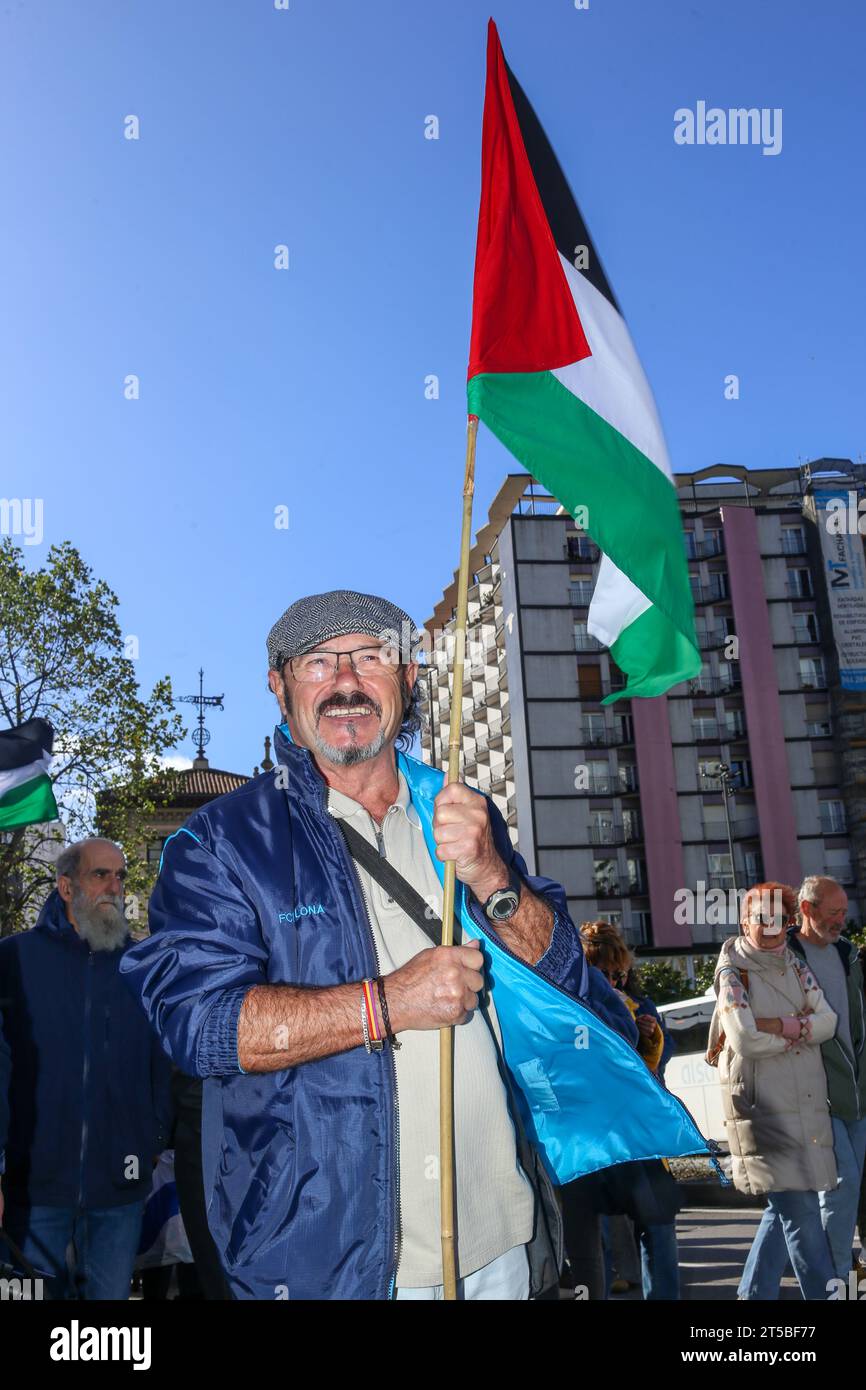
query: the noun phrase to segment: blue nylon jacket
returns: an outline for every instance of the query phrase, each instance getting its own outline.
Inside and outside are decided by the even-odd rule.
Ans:
[[[393,1058],[389,1049],[368,1056],[363,1047],[273,1073],[244,1075],[237,1061],[237,1023],[244,996],[256,984],[337,985],[377,975],[372,934],[352,862],[326,804],[326,787],[308,751],[292,744],[283,725],[275,733],[278,768],[199,810],[167,843],[149,911],[152,935],[128,952],[121,967],[173,1061],[182,1071],[203,1077],[203,1165],[208,1221],[234,1294],[241,1298],[386,1298],[392,1293],[398,1243],[397,1128]],[[707,1150],[688,1113],[658,1086],[633,1048],[614,1029],[620,1026],[601,986],[591,979],[561,888],[547,879],[529,876],[493,803],[487,802],[499,855],[554,909],[551,946],[537,967],[528,967],[496,940],[479,908],[473,910],[458,883],[458,902],[464,932],[480,939],[523,1123],[554,1180],[560,1183],[607,1164],[659,1155]],[[398,758],[430,848],[433,804],[444,774],[402,754]],[[593,1008],[578,1001],[594,993]],[[599,1104],[602,1077],[608,1092]]]
[[[145,1199],[151,1186],[153,1158],[167,1140],[171,1120],[170,1065],[118,973],[125,949],[93,952],[67,919],[62,901],[55,889],[47,899],[34,928],[0,940],[0,994],[4,1040],[11,1054],[10,1111],[4,1190],[9,1200],[28,1205],[103,1208]]]

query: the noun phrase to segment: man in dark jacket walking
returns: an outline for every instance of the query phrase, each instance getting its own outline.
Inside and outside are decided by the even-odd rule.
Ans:
[[[89,1299],[126,1299],[155,1157],[164,1144],[170,1120],[170,1064],[119,976],[119,963],[130,941],[123,906],[124,860],[122,852],[111,842],[93,837],[70,846],[57,859],[57,887],[49,896],[34,928],[0,941],[0,991],[5,1039],[11,1052],[10,1118],[4,1181],[6,1229],[33,1266],[51,1276],[46,1288],[50,1297],[78,1296]],[[75,1294],[68,1281],[67,1248],[74,1251]]]

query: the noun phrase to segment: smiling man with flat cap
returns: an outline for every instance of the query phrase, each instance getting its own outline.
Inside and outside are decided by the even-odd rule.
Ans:
[[[269,683],[281,709],[276,768],[197,812],[167,843],[150,907],[151,937],[129,952],[124,969],[168,1051],[181,1070],[204,1077],[203,1153],[208,1220],[236,1298],[441,1298],[442,1271],[439,1234],[438,1029],[455,1023],[455,1138],[458,1270],[461,1298],[522,1299],[555,1288],[561,1251],[556,1206],[541,1166],[522,1134],[482,947],[492,943],[523,971],[579,997],[586,991],[586,967],[561,887],[529,875],[492,801],[462,784],[443,786],[442,775],[403,752],[419,725],[416,662],[395,647],[394,633],[417,633],[407,614],[384,599],[347,590],[299,599],[268,635]],[[455,859],[460,913],[454,947],[434,947],[424,929],[348,851],[341,827],[355,829],[428,904],[431,921],[441,912],[443,862]]]

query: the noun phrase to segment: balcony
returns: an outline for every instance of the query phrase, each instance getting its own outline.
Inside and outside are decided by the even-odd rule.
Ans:
[[[826,814],[822,811],[820,819],[821,834],[825,836],[843,835],[847,833],[847,823],[846,818],[843,812],[839,812],[831,815]]]
[[[599,547],[585,535],[569,535],[566,540],[564,551],[566,560],[579,560],[593,563],[597,561],[600,554]]]
[[[638,843],[642,841],[641,827],[634,822],[620,822],[613,821],[602,824],[590,825],[590,844],[595,845],[610,845]]]
[[[827,680],[825,670],[816,668],[813,672],[800,672],[799,684],[800,690],[822,690],[827,689]]]
[[[759,825],[757,816],[750,815],[746,816],[738,816],[732,819],[731,826],[731,831],[733,839],[756,838],[759,833]]]
[[[709,628],[697,630],[696,634],[699,648],[702,649],[710,649],[723,646],[729,635],[722,626],[714,626]]]
[[[603,649],[602,645],[597,638],[587,633],[574,633],[574,640],[575,649],[579,651],[598,651]]]
[[[726,575],[721,574],[711,577],[708,583],[692,583],[692,594],[695,603],[709,603],[729,600],[729,594]]]
[[[818,722],[808,722],[806,726],[807,736],[811,738],[825,738],[832,737],[832,729],[830,721],[820,721]]]
[[[569,601],[572,606],[588,607],[591,601],[594,586],[591,581],[573,583],[569,587]]]
[[[719,742],[719,725],[716,721],[708,719],[693,720],[693,740],[696,742]]]
[[[613,745],[623,741],[614,729],[608,726],[603,727],[597,726],[583,726],[581,733],[581,741],[583,745],[597,747]]]
[[[724,553],[724,537],[722,531],[715,531],[706,534],[703,540],[696,544],[696,553],[699,558],[710,558]]]

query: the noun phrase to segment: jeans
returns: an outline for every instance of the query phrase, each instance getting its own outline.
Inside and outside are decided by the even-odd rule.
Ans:
[[[835,1276],[832,1254],[823,1223],[819,1194],[814,1191],[784,1191],[768,1193],[768,1203],[745,1265],[738,1292],[739,1298],[747,1300],[778,1300],[779,1288],[787,1257],[791,1260],[804,1300],[827,1301],[829,1283]],[[780,1233],[782,1241],[781,1258],[778,1246]]]
[[[529,1300],[529,1265],[525,1244],[513,1248],[485,1266],[462,1279],[457,1280],[457,1300],[493,1300],[506,1301]],[[442,1285],[425,1287],[396,1287],[397,1300],[426,1301],[440,1301],[444,1299],[444,1289]]]
[[[36,1271],[47,1275],[45,1297],[54,1299],[77,1298],[91,1301],[128,1299],[133,1266],[138,1248],[145,1202],[141,1201],[103,1209],[61,1208],[45,1206],[22,1207],[7,1204],[4,1226]],[[74,1273],[67,1266],[67,1249],[72,1244]]]
[[[641,1278],[644,1301],[676,1301],[680,1298],[678,1252],[675,1222],[642,1226],[635,1224],[635,1234],[638,1239],[641,1259]],[[613,1259],[610,1222],[616,1218],[602,1217],[602,1229],[608,1293],[613,1274]]]
[[[852,1263],[852,1248],[866,1148],[866,1118],[849,1124],[834,1117],[832,1123],[838,1182],[836,1187],[819,1193],[821,1218],[829,1243],[836,1276],[846,1280]],[[740,1298],[774,1300],[779,1296],[779,1286],[788,1262],[788,1252],[782,1227],[777,1215],[768,1207],[765,1211],[744,1269],[739,1290]]]

